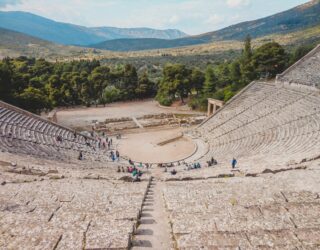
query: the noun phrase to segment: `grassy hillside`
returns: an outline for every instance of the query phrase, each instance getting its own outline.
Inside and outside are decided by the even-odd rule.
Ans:
[[[286,11],[261,19],[241,23],[216,31],[196,36],[192,36],[179,39],[170,40],[156,39],[158,40],[142,39],[118,39],[104,42],[92,45],[90,47],[109,50],[120,51],[131,51],[155,49],[173,48],[198,44],[205,44],[220,41],[242,41],[248,34],[253,38],[258,38],[271,35],[280,34],[284,35],[290,33],[302,30],[320,25],[320,0],[314,0]]]
[[[59,45],[52,43],[30,36],[21,33],[8,30],[0,28],[0,58],[9,57],[16,57],[23,56],[41,58],[45,58],[50,61],[61,60],[86,59],[90,59],[95,58],[101,56],[110,56],[112,52],[105,51],[101,51],[94,49],[90,49],[71,46],[67,46]]]
[[[187,61],[193,63],[197,63],[205,64],[209,61],[218,59],[229,58],[237,54],[242,47],[242,41],[223,41],[213,42],[206,44],[165,49],[149,50],[126,52],[115,52],[97,49],[58,45],[42,40],[16,32],[0,29],[0,57],[16,57],[21,55],[38,58],[42,57],[51,60],[96,59],[104,59],[115,63],[129,61],[139,61],[139,65],[141,65],[140,61],[152,61],[152,64],[159,62],[163,63],[171,61],[175,61],[182,62]],[[263,43],[270,41],[276,41],[283,45],[291,47],[301,44],[316,43],[320,43],[320,25],[314,27],[286,34],[277,34],[261,37],[253,40],[253,46],[257,47]]]

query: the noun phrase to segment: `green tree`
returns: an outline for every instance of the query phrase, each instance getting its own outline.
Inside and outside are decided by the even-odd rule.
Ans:
[[[184,98],[187,97],[190,92],[192,87],[191,82],[191,70],[184,65],[180,64],[169,64],[164,67],[163,73],[163,77],[159,85],[157,100],[161,103],[166,105],[170,104],[174,100],[176,96],[179,97],[182,102],[184,102]]]
[[[137,96],[137,97],[142,98],[151,97],[154,93],[154,83],[149,80],[147,72],[145,72],[139,77],[138,84],[138,85],[135,91]]]
[[[251,37],[248,35],[245,40],[244,43],[244,49],[240,58],[240,68],[242,77],[242,81],[243,81],[246,83],[248,83],[255,79],[256,77],[255,69],[252,63],[252,59],[253,53],[251,43]]]
[[[116,101],[120,99],[121,95],[121,91],[114,86],[107,86],[104,91],[103,94],[103,98],[105,103],[111,103]]]
[[[290,57],[289,64],[291,65],[298,61],[299,60],[311,51],[315,46],[313,45],[302,45],[298,47],[293,51],[293,52]]]
[[[192,71],[191,78],[191,85],[193,89],[197,92],[197,94],[198,96],[201,91],[202,90],[205,79],[205,77],[202,71],[201,72],[198,68],[194,68]]]
[[[12,81],[13,79],[13,74],[9,60],[2,60],[4,61],[0,63],[0,99],[6,101],[11,101],[9,100],[13,98],[12,97],[14,90]]]
[[[263,45],[256,50],[255,51],[252,60],[253,60],[253,64],[259,76],[266,76],[270,78],[274,77],[278,74],[284,71],[285,68],[287,64],[287,55],[283,47],[279,44],[275,42],[271,42]]]
[[[39,114],[43,109],[50,108],[50,106],[46,97],[44,93],[40,90],[33,87],[28,87],[21,93],[17,96],[18,100],[19,106],[32,112],[37,113]]]
[[[203,87],[203,92],[205,95],[209,95],[215,92],[217,86],[218,80],[215,74],[213,67],[210,65],[208,65],[206,69],[205,76],[205,81]]]

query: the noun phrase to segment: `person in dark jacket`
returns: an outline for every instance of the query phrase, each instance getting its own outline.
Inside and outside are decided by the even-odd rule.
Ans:
[[[233,170],[235,168],[237,164],[237,160],[234,158],[233,158],[231,163],[232,165]]]

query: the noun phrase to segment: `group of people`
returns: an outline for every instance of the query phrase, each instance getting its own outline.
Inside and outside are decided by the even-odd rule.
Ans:
[[[186,166],[185,170],[189,170],[188,171],[190,170],[199,169],[202,167],[200,163],[198,162],[196,163],[190,164],[186,164]]]
[[[207,160],[208,167],[210,167],[218,164],[217,160],[212,157],[208,162]]]
[[[129,167],[128,165],[126,169],[123,167],[118,166],[117,172],[119,173],[123,172],[121,173],[128,173],[132,174],[133,180],[134,182],[138,182],[142,180],[140,178],[143,174],[143,172],[135,166],[134,165],[130,165]]]
[[[120,161],[120,154],[118,150],[117,149],[114,153],[114,151],[110,151],[110,155],[109,156],[110,158],[113,162],[117,160],[118,161]]]

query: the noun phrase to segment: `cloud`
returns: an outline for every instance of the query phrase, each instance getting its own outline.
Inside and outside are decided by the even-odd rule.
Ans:
[[[211,16],[206,19],[204,23],[209,25],[214,26],[218,25],[224,22],[225,20],[226,19],[222,16],[215,14]]]
[[[9,5],[16,5],[21,3],[21,0],[0,0],[0,8],[3,7],[5,7]]]
[[[227,2],[226,2],[229,7],[233,8],[237,7],[246,6],[250,4],[250,0],[227,0]]]

